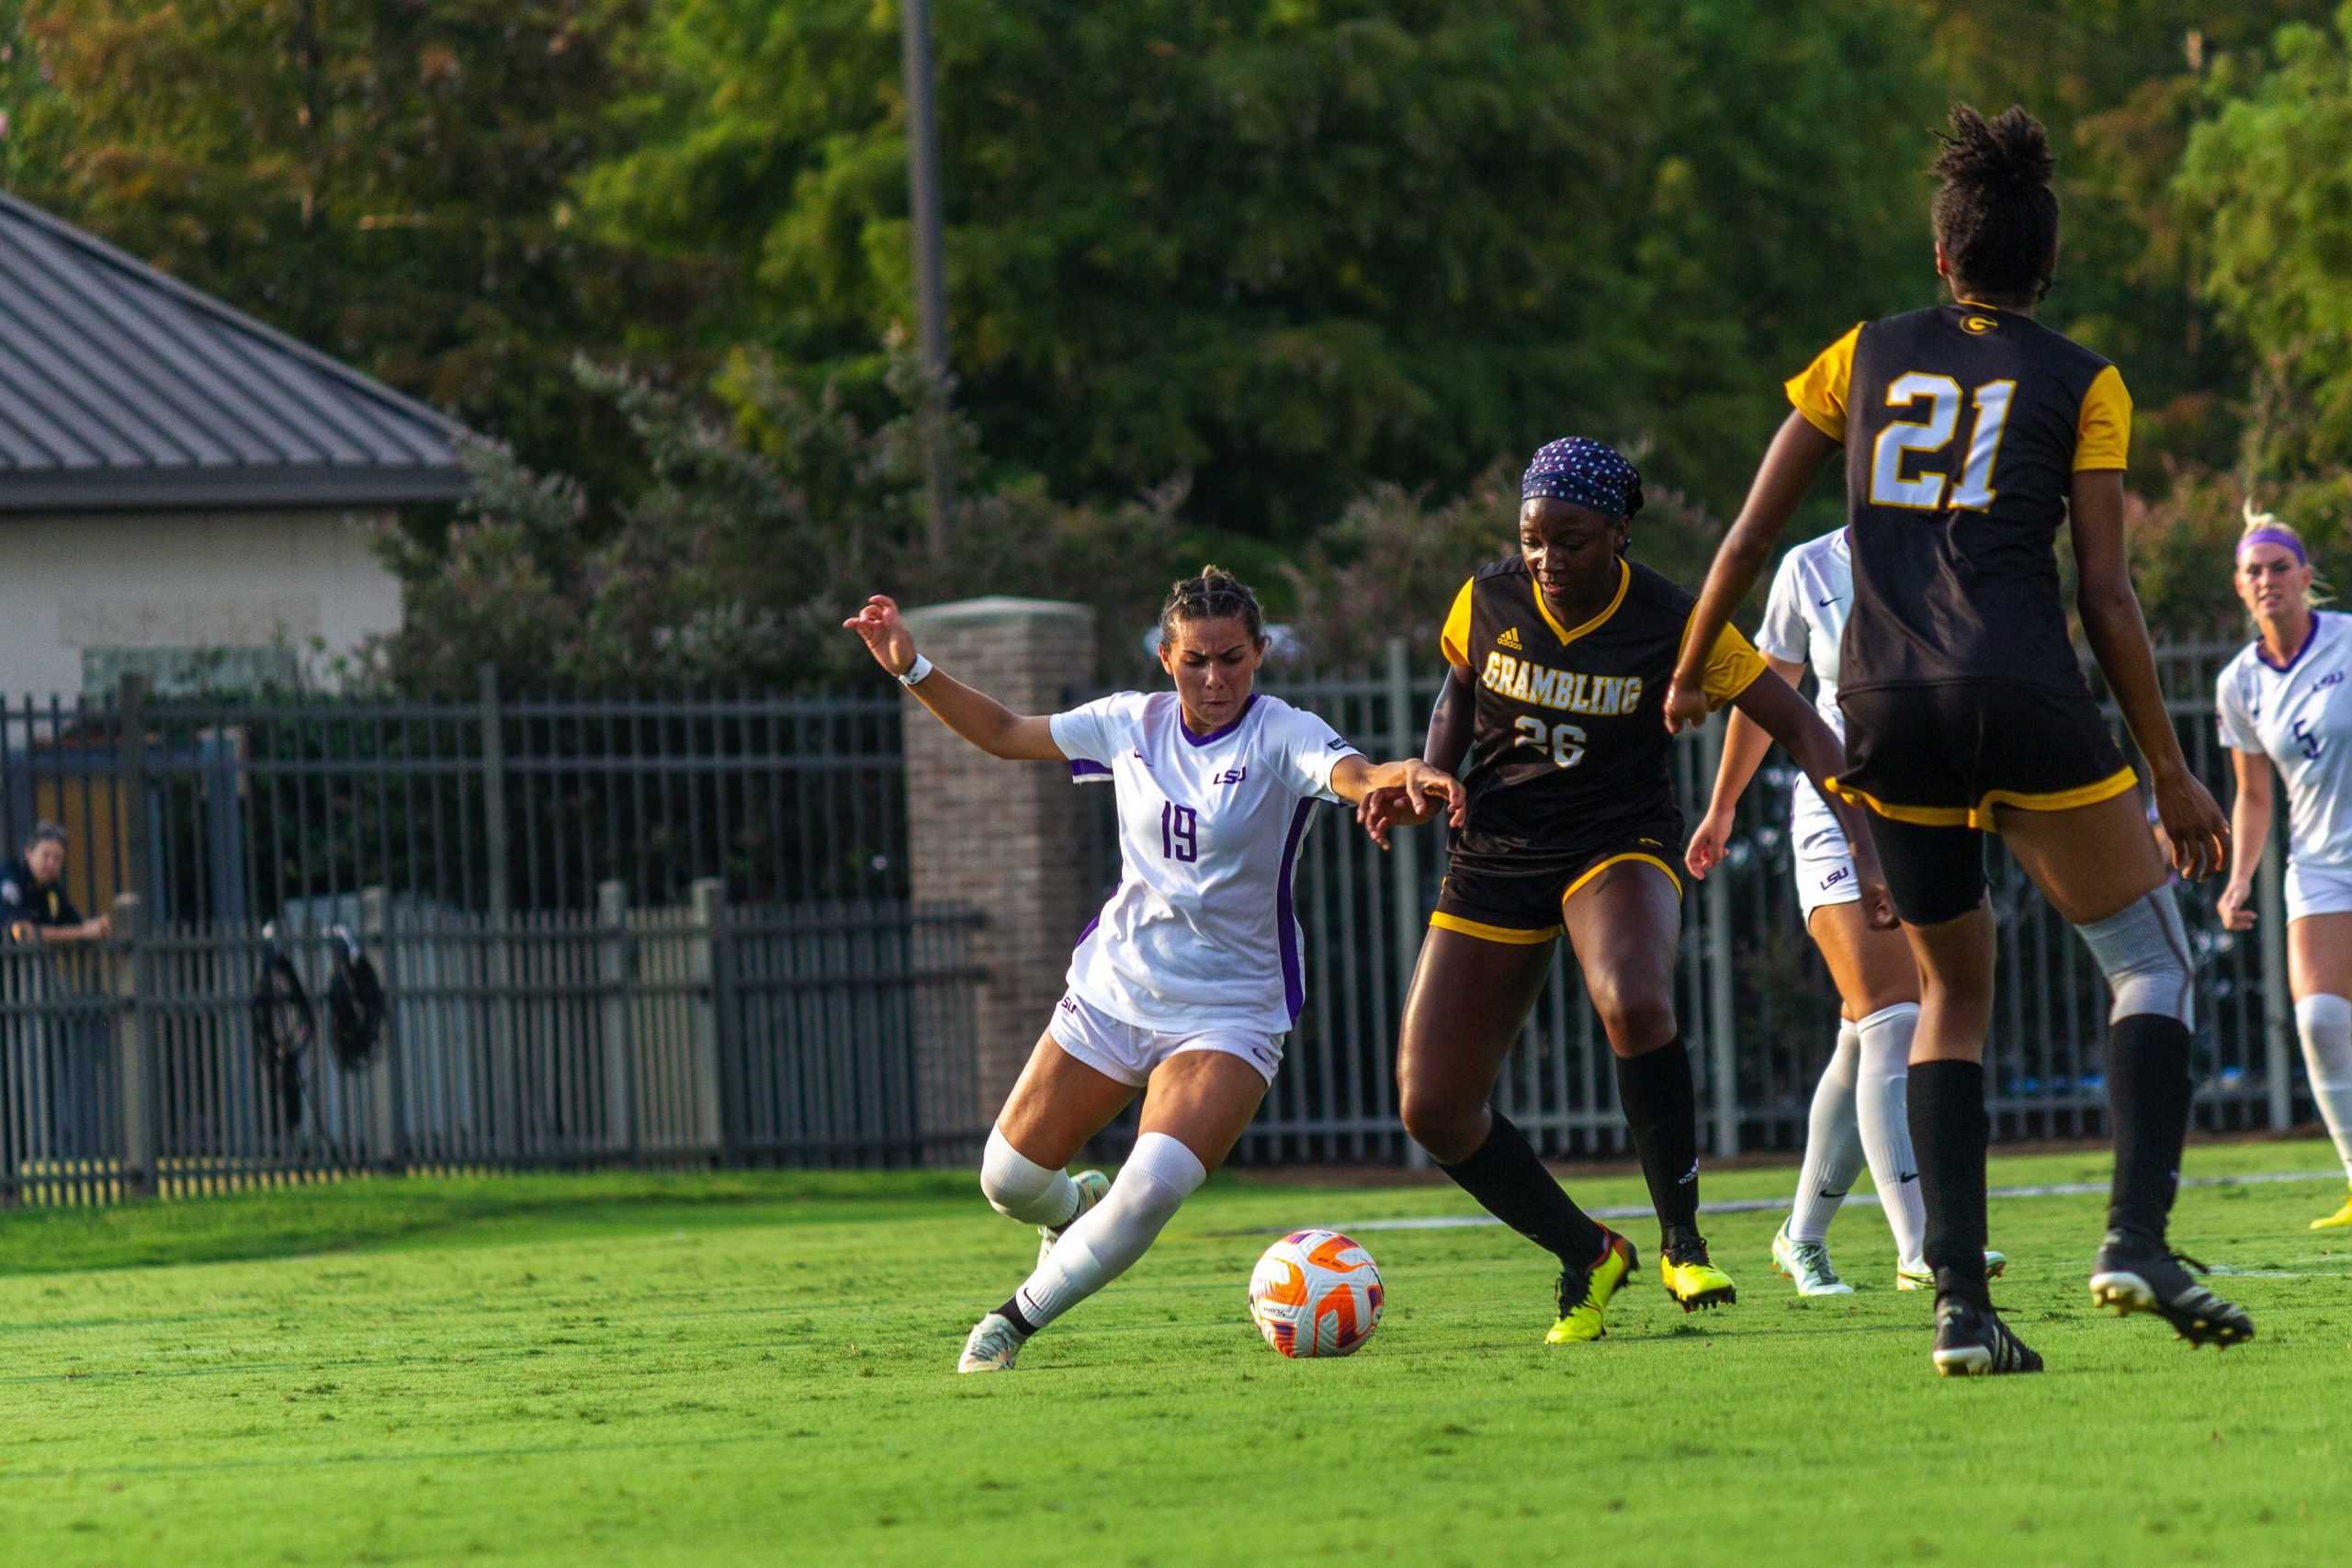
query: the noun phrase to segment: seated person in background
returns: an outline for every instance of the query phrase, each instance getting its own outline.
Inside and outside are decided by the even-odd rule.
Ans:
[[[45,820],[35,827],[20,855],[0,869],[0,921],[10,941],[62,944],[105,939],[111,935],[110,920],[103,915],[85,920],[59,885],[64,865],[67,837],[62,827]]]

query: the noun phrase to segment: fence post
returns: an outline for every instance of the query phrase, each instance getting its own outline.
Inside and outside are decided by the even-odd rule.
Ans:
[[[122,825],[125,876],[119,889],[143,898],[149,894],[149,827],[146,795],[147,757],[145,711],[148,680],[144,674],[128,671],[119,679],[117,698],[119,727],[117,756],[120,780],[120,797],[116,805]]]
[[[1736,1062],[1737,1051],[1734,1009],[1734,960],[1730,877],[1719,872],[1702,883],[1702,904],[1704,925],[1702,946],[1709,1047],[1709,1092],[1714,1124],[1714,1156],[1720,1160],[1738,1154],[1740,1145]],[[1720,764],[1727,722],[1710,721],[1700,730],[1702,788],[1711,786]]]
[[[721,1043],[734,1032],[726,1027],[725,964],[723,926],[727,913],[723,884],[717,878],[698,878],[691,886],[695,925],[690,942],[690,978],[697,989],[695,1054],[695,1089],[701,1138],[716,1159],[726,1163],[733,1151],[722,1093]]]
[[[400,1174],[406,1167],[401,1136],[401,1073],[397,1058],[399,965],[390,937],[389,897],[382,886],[363,888],[360,897],[360,934],[364,950],[373,949],[379,961],[387,1000],[382,1030],[368,1069],[369,1165],[380,1174]]]
[[[630,1027],[630,945],[627,924],[627,888],[618,879],[599,883],[596,897],[602,1059],[604,1071],[607,1147],[616,1156],[626,1160],[635,1154],[635,1077]]]
[[[1396,992],[1399,1020],[1416,966],[1422,935],[1422,912],[1419,900],[1419,832],[1393,834],[1389,863]],[[1420,756],[1422,738],[1415,733],[1407,643],[1403,637],[1390,637],[1385,649],[1385,693],[1389,744],[1385,754],[1394,758]],[[1430,1163],[1427,1151],[1408,1136],[1404,1140],[1407,1166],[1416,1169],[1427,1168]]]
[[[530,1119],[525,1108],[524,1075],[519,1055],[520,1027],[514,990],[514,952],[512,941],[514,915],[502,698],[496,664],[486,660],[477,666],[484,809],[484,848],[487,863],[489,923],[481,957],[489,991],[482,1007],[497,1109],[492,1120],[494,1156],[503,1158],[519,1157],[527,1152]]]
[[[2295,1125],[2292,1086],[2293,1010],[2290,991],[2280,835],[2276,823],[2266,840],[2258,870],[2257,894],[2264,1009],[2264,1043],[2269,1127],[2278,1132]]]
[[[927,1101],[921,1134],[938,1158],[965,1138],[977,1145],[1014,1083],[1063,991],[1069,955],[1103,891],[1082,850],[1093,805],[1057,766],[991,763],[933,718],[908,693],[904,735],[910,884],[916,906],[962,905],[988,911],[971,949],[984,976],[974,991],[971,1036],[919,1042],[918,1070],[926,1085],[971,1084],[978,1102],[949,1107]],[[1052,713],[1094,696],[1095,630],[1092,611],[1074,604],[991,597],[909,610],[905,617],[929,659],[1021,713]]]
[[[144,961],[141,900],[133,894],[118,894],[110,912],[115,938],[121,945],[114,955],[111,976],[112,990],[119,1006],[114,1034],[120,1147],[118,1160],[123,1195],[128,1198],[153,1198],[160,1191],[158,1151],[160,1122],[156,1077],[141,998]]]

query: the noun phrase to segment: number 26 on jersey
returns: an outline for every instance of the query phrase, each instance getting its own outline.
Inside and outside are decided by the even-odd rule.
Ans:
[[[1518,732],[1518,744],[1532,747],[1540,753],[1548,753],[1556,766],[1568,769],[1577,765],[1583,760],[1587,732],[1580,727],[1568,723],[1549,724],[1536,717],[1521,716],[1515,718],[1515,728]]]
[[[1952,446],[1959,424],[1963,389],[1949,376],[1913,371],[1895,378],[1888,386],[1885,401],[1889,408],[1926,406],[1926,418],[1891,422],[1881,431],[1873,446],[1870,499],[1872,505],[1920,510],[1987,510],[1994,500],[1993,471],[2017,386],[2012,378],[1979,384],[1968,396],[1975,413],[1957,481],[1930,465]]]

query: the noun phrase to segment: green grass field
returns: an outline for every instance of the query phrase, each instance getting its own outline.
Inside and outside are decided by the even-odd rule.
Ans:
[[[2155,1321],[2094,1314],[2083,1286],[2103,1206],[2089,1197],[1996,1200],[1994,1239],[2016,1259],[1996,1297],[2052,1369],[2040,1378],[1939,1382],[1928,1370],[1927,1300],[1891,1290],[1892,1248],[1874,1203],[1849,1203],[1831,1239],[1857,1296],[1801,1303],[1769,1269],[1770,1212],[1711,1217],[1714,1252],[1743,1287],[1737,1306],[1687,1320],[1655,1286],[1648,1225],[1632,1226],[1646,1271],[1598,1346],[1546,1348],[1549,1273],[1534,1251],[1497,1227],[1363,1232],[1390,1291],[1380,1334],[1349,1360],[1288,1363],[1263,1348],[1243,1306],[1250,1264],[1280,1229],[1467,1212],[1448,1186],[1315,1187],[1236,1175],[1211,1184],[1136,1270],[1029,1346],[1013,1374],[960,1380],[949,1371],[968,1324],[1023,1277],[1035,1236],[987,1212],[968,1176],[589,1177],[358,1183],[164,1207],[0,1216],[0,1560],[51,1568],[102,1563],[1295,1562],[1363,1559],[1408,1562],[2330,1562],[2352,1552],[2341,1478],[2352,1455],[2352,1236],[2305,1229],[2342,1191],[2323,1180],[2197,1189],[2183,1194],[2176,1232],[2258,1316],[2261,1339],[2225,1356],[2186,1350]],[[2192,1149],[2192,1176],[2325,1170],[2325,1145],[2300,1142]],[[2105,1159],[2089,1153],[1996,1159],[1996,1184],[2104,1180]],[[1709,1200],[1781,1196],[1790,1170],[1710,1174]],[[1580,1182],[1589,1203],[1636,1202],[1636,1178]]]

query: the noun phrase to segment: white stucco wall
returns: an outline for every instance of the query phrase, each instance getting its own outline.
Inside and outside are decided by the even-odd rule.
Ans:
[[[367,528],[380,513],[257,511],[254,513],[0,517],[0,694],[71,694],[81,691],[85,648],[291,647],[314,675],[313,637],[333,652],[348,651],[369,634],[396,630],[401,619],[398,583],[368,549]]]

